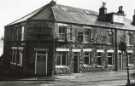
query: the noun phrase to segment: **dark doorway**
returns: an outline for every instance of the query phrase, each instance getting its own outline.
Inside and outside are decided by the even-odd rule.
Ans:
[[[79,53],[74,53],[74,73],[78,73],[79,71]]]

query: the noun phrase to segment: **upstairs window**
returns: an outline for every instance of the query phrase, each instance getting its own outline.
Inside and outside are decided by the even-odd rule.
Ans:
[[[83,32],[78,32],[78,40],[79,42],[83,42]]]
[[[59,30],[57,34],[59,42],[60,41],[65,41],[66,37],[66,31],[67,27],[65,26],[59,26]]]
[[[24,26],[22,26],[21,31],[21,41],[25,40],[24,39]]]
[[[67,41],[72,41],[73,39],[72,33],[73,35],[72,31],[72,27],[68,27],[67,30]]]
[[[128,32],[128,39],[127,37],[128,41],[128,45],[133,45],[134,43],[134,33],[132,32]]]
[[[86,29],[84,32],[84,43],[88,43],[90,38],[91,38],[90,35],[90,30]]]

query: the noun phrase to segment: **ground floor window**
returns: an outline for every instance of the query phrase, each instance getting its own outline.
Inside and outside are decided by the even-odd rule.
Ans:
[[[102,65],[102,54],[104,53],[100,52],[97,52],[97,56],[96,63],[98,65]]]
[[[108,65],[113,65],[113,53],[107,53],[108,63]]]
[[[23,53],[23,48],[19,47],[12,47],[11,50],[12,50],[11,57],[11,64],[20,65],[21,66],[22,65]]]
[[[85,52],[84,55],[84,64],[91,64],[91,57],[90,52]]]
[[[57,57],[56,55],[57,63],[55,64],[60,65],[68,65],[68,61],[67,52],[57,52]]]

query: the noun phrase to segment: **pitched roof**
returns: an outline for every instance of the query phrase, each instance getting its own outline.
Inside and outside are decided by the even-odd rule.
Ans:
[[[40,8],[27,15],[22,18],[17,20],[17,21],[14,22],[9,24],[10,25],[11,25],[21,22],[27,21],[28,19],[35,20],[50,20],[52,16],[53,18],[54,16],[55,21],[58,22],[74,23],[77,24],[89,25],[98,26],[104,27],[115,28],[126,29],[131,30],[135,30],[135,26],[132,25],[130,20],[129,20],[125,18],[125,23],[124,25],[120,24],[114,24],[107,22],[102,22],[97,20],[98,16],[98,13],[97,12],[85,9],[83,9],[67,6],[57,4],[49,6],[49,9],[45,9],[48,7],[46,6],[50,4],[50,3],[48,4],[47,5]]]
[[[17,20],[16,20],[13,22],[7,25],[11,25],[15,24],[26,21],[27,20],[33,16],[34,15],[38,13],[42,8],[38,8],[40,9],[37,9],[23,17]]]
[[[124,25],[122,24],[113,24],[109,22],[98,21],[97,18],[98,18],[98,14],[97,12],[85,9],[76,8],[62,5],[56,5],[52,7],[52,8],[56,21],[61,22],[66,22],[80,24],[88,25],[97,26],[106,27],[113,28],[117,28],[127,30],[125,29],[131,30],[135,30],[135,26],[132,25],[130,20],[126,18],[124,20]]]

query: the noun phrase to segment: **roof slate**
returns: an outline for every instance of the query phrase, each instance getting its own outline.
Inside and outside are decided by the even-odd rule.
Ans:
[[[97,12],[85,9],[83,9],[67,6],[62,5],[58,4],[54,4],[56,5],[50,6],[50,10],[51,9],[54,16],[52,17],[54,17],[56,22],[62,22],[73,23],[77,24],[86,25],[98,26],[112,28],[117,28],[127,30],[127,29],[130,30],[135,30],[135,26],[132,25],[130,20],[125,18],[124,20],[125,24],[124,25],[120,24],[113,24],[109,22],[105,22],[99,21],[97,20],[98,16],[98,13]],[[16,20],[16,21],[9,24],[10,25],[11,25],[21,22],[27,21],[29,19],[37,20],[35,19],[39,20],[50,20],[46,18],[43,18],[48,14],[44,12],[48,12],[42,9],[45,9],[46,6],[44,6],[40,8],[27,15],[20,19]],[[51,14],[49,13],[49,15],[53,15]]]

